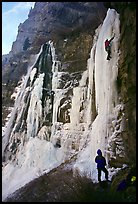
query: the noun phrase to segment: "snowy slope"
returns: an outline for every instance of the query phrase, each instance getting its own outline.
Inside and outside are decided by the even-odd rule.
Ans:
[[[119,155],[123,157],[123,144],[121,139],[117,134],[123,130],[122,122],[123,120],[123,113],[118,117],[120,111],[123,111],[123,105],[119,103],[115,83],[118,74],[119,44],[119,37],[120,33],[119,28],[119,16],[114,9],[109,9],[103,24],[99,26],[96,31],[89,59],[88,60],[87,70],[83,72],[82,77],[77,87],[73,87],[73,94],[61,107],[60,103],[65,97],[70,87],[64,89],[60,89],[60,79],[65,73],[59,72],[60,63],[57,58],[52,42],[49,41],[47,55],[49,65],[50,63],[50,54],[52,57],[52,70],[48,72],[52,78],[52,84],[48,84],[45,91],[50,87],[54,92],[54,99],[52,103],[50,96],[46,96],[44,101],[42,101],[43,96],[44,78],[50,76],[41,70],[37,71],[35,67],[35,60],[34,66],[30,68],[20,93],[16,100],[15,107],[6,132],[3,136],[4,140],[3,147],[3,152],[7,144],[14,141],[18,144],[13,159],[7,160],[3,163],[2,182],[2,194],[4,199],[11,193],[36,177],[41,175],[45,172],[49,171],[74,155],[77,155],[76,163],[72,167],[75,172],[85,173],[95,181],[97,181],[97,177],[96,166],[94,160],[98,148],[100,148],[107,159]],[[106,38],[111,38],[115,33],[115,37],[112,43],[112,58],[109,62],[106,59],[107,54],[104,49],[104,42]],[[67,104],[71,105],[67,113],[67,117],[70,117],[70,122],[62,123],[58,121],[58,117],[61,112],[61,108]],[[45,115],[50,114],[52,109],[52,117],[49,124],[45,126]],[[16,132],[18,124],[21,127],[26,124],[26,131]],[[118,141],[118,146],[114,151],[113,147],[113,141]],[[25,122],[21,120],[26,112],[27,118]],[[36,59],[37,61],[42,54],[42,49]],[[95,108],[97,114],[93,113],[92,103]],[[9,145],[6,155],[11,154]],[[27,103],[25,103],[25,96],[27,96]],[[60,148],[56,145],[60,142]],[[19,145],[16,140],[20,141]],[[28,108],[25,107],[28,103]],[[110,172],[110,177],[113,175]],[[15,128],[12,129],[13,124]]]

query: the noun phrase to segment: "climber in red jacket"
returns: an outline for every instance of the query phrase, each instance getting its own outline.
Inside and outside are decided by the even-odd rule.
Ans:
[[[108,60],[112,59],[111,58],[111,41],[114,39],[114,35],[110,40],[106,39],[105,44],[105,49],[108,54],[107,59]]]

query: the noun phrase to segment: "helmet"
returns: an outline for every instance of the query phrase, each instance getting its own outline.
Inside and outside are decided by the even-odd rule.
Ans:
[[[98,149],[97,152],[98,155],[101,155],[102,153],[100,149]]]

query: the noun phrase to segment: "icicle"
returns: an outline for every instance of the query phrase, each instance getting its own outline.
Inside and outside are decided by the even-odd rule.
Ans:
[[[35,137],[37,133],[39,125],[40,119],[41,121],[42,113],[42,104],[41,100],[42,96],[42,89],[43,85],[44,73],[42,74],[40,74],[39,77],[35,80],[34,85],[34,89],[32,91],[31,95],[30,104],[27,117],[27,135],[28,139],[30,137]]]

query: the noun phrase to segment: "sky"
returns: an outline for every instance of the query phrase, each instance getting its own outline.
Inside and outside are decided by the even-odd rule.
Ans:
[[[28,14],[30,10],[31,6],[33,8],[35,2],[2,2],[2,54],[7,54],[11,51],[12,45],[12,44],[16,39],[18,31],[18,27],[20,23],[22,23],[28,18]]]

